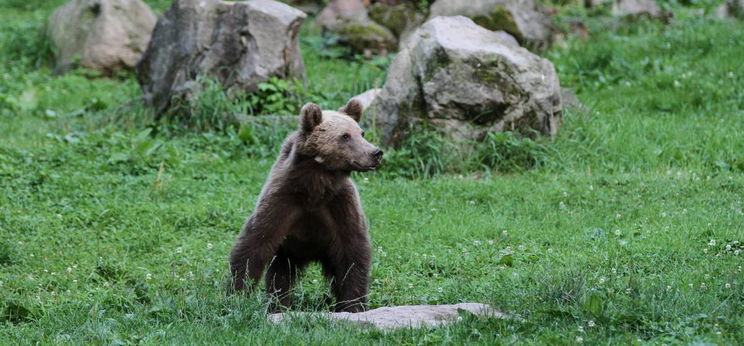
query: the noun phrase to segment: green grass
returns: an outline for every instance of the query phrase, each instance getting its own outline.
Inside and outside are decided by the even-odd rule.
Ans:
[[[129,73],[112,80],[91,76],[87,70],[56,77],[45,62],[43,40],[26,40],[36,33],[17,30],[43,19],[53,4],[32,11],[8,6],[0,10],[0,169],[0,343],[109,344],[149,343],[314,344],[398,343],[575,344],[578,338],[589,344],[744,343],[744,112],[744,25],[683,15],[669,27],[639,24],[632,30],[600,31],[587,44],[572,41],[545,54],[555,63],[564,86],[575,88],[590,114],[568,114],[557,138],[522,145],[511,137],[497,138],[476,158],[498,169],[488,170],[482,165],[458,166],[457,161],[430,162],[447,154],[425,133],[410,142],[409,154],[392,154],[386,171],[355,176],[369,221],[374,250],[370,306],[486,302],[515,317],[507,320],[466,318],[451,327],[384,333],[321,321],[295,321],[282,327],[266,323],[261,293],[248,297],[223,297],[229,247],[253,206],[278,148],[275,136],[246,145],[238,132],[170,134],[158,127],[159,136],[135,123],[110,122],[110,115],[128,108],[120,106],[138,96],[138,86]],[[327,108],[339,108],[350,96],[382,82],[385,62],[331,59],[308,49],[311,39],[303,45],[308,74],[304,87]],[[324,311],[326,291],[318,267],[312,267],[294,293],[298,310]],[[19,57],[18,49],[41,54]],[[307,28],[305,36],[317,35],[316,29]]]

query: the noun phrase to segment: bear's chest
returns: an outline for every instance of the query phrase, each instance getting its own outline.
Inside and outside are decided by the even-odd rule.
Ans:
[[[306,177],[301,181],[297,181],[292,184],[292,194],[296,202],[304,209],[308,211],[317,210],[326,206],[336,199],[345,184],[345,178],[335,179],[329,179],[326,177]]]

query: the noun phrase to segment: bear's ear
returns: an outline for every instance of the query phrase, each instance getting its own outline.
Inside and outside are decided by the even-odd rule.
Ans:
[[[357,122],[359,122],[362,115],[363,109],[362,105],[359,101],[355,99],[351,99],[346,105],[339,110],[339,112],[346,114]]]
[[[306,132],[312,132],[315,127],[319,125],[322,121],[322,111],[318,105],[311,103],[306,103],[302,108],[300,114],[300,121],[302,130]]]

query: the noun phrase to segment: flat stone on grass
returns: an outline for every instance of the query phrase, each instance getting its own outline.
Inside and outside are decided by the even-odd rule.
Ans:
[[[411,305],[405,306],[383,307],[358,313],[339,312],[335,313],[329,312],[299,312],[277,313],[268,316],[269,321],[277,324],[293,318],[325,318],[335,321],[344,321],[358,324],[364,327],[371,327],[383,330],[389,330],[405,328],[438,327],[456,322],[463,311],[481,318],[507,318],[507,316],[487,304],[475,303],[460,303],[448,305]]]

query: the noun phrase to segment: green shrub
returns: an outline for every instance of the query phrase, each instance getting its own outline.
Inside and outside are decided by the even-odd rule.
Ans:
[[[541,167],[550,160],[552,148],[548,145],[512,132],[498,133],[489,133],[483,141],[455,143],[437,131],[429,127],[416,130],[412,127],[408,131],[410,133],[397,149],[387,148],[384,163],[382,167],[384,173],[395,177],[418,178],[431,177],[438,174],[446,174],[461,173],[482,170],[493,170],[504,173],[519,172]]]
[[[187,96],[175,96],[171,108],[158,118],[166,123],[201,131],[223,131],[236,124],[236,115],[246,113],[247,107],[246,102],[241,102],[240,97],[231,98],[218,80],[204,76],[198,76],[197,81],[198,87]]]
[[[270,116],[260,116],[256,117],[251,117],[241,125],[237,136],[241,142],[248,146],[249,155],[257,157],[271,157],[277,155],[279,147],[288,134],[295,130],[296,126],[294,122],[288,122],[285,118]]]
[[[421,178],[431,177],[438,174],[450,172],[453,170],[452,163],[455,150],[455,146],[450,142],[441,134],[427,127],[414,131],[413,126],[406,130],[410,133],[397,149],[387,148],[385,158],[382,167],[384,173],[394,177]]]
[[[17,23],[14,25],[1,25],[0,29],[3,33],[0,37],[0,56],[4,60],[10,62],[21,62],[29,65],[33,68],[38,68],[51,65],[54,57],[54,53],[52,44],[46,32],[46,28],[44,24],[34,21],[29,22]]]
[[[477,144],[474,155],[472,157],[476,165],[483,168],[492,169],[503,172],[517,172],[539,167],[548,160],[549,146],[528,138],[524,138],[513,132],[505,132],[503,133],[489,133],[483,141]]]
[[[267,82],[259,83],[258,89],[247,98],[249,114],[258,115],[277,115],[298,114],[301,106],[306,103],[310,102],[322,104],[326,99],[323,95],[314,92],[307,88],[298,79],[288,80],[283,80],[276,77],[271,77]]]
[[[9,265],[14,263],[14,249],[10,246],[8,242],[2,241],[4,242],[0,242],[0,266],[5,265]]]

